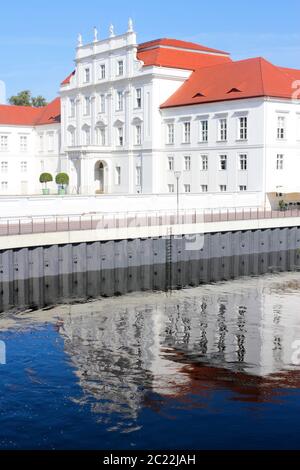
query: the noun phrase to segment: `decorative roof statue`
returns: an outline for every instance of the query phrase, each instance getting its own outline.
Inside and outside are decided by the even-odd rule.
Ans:
[[[78,34],[78,47],[81,47],[83,45],[83,41],[82,36],[81,34]]]
[[[114,27],[112,23],[109,28],[109,37],[115,37]]]
[[[133,22],[132,18],[129,18],[128,23],[128,32],[133,32]]]
[[[96,27],[94,27],[94,42],[97,42],[98,40],[98,31]]]

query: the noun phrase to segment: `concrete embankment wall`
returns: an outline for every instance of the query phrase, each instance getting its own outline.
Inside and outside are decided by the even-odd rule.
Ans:
[[[119,295],[137,291],[162,290],[192,286],[250,275],[258,275],[270,272],[296,270],[300,268],[300,227],[251,230],[205,234],[203,247],[198,239],[193,240],[190,235],[162,238],[150,238],[129,240],[105,241],[3,250],[0,251],[0,312],[15,308],[34,307],[43,307],[62,302],[85,300],[91,298]]]

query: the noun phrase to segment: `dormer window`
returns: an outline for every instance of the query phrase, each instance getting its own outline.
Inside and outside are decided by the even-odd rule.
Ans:
[[[206,96],[199,92],[197,93],[192,97],[194,98],[198,98]]]
[[[124,62],[125,61],[121,60],[119,61],[118,62],[118,76],[123,76],[124,74]]]
[[[233,87],[235,88],[230,89],[227,93],[228,94],[236,92],[241,92],[241,90],[238,90],[240,89]]]

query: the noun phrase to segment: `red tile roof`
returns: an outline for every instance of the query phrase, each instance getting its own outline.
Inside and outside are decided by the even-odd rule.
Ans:
[[[262,58],[255,58],[234,62],[223,63],[209,67],[197,69],[191,76],[166,102],[162,104],[161,108],[173,107],[190,105],[213,102],[265,96],[289,99],[292,99],[292,94],[294,90],[292,86],[297,76],[300,78],[300,71],[290,71],[293,69],[283,69],[274,65]]]
[[[154,66],[192,70],[203,67],[231,61],[228,53],[219,50],[211,49],[201,45],[172,39],[159,39],[157,40],[144,43],[138,46],[138,51],[137,55],[138,59],[144,62],[144,66]]]
[[[20,106],[0,105],[0,124],[13,125],[19,125],[32,126],[37,118],[40,111],[39,109],[30,107]]]
[[[36,122],[35,125],[44,125],[58,123],[60,122],[61,112],[61,102],[60,98],[57,98],[54,100],[45,107],[40,109],[40,113]]]
[[[54,100],[45,107],[41,108],[37,108],[22,106],[0,105],[0,124],[7,125],[13,125],[34,126],[50,124],[56,123],[60,122],[60,98],[57,98]]]
[[[209,48],[205,46],[199,44],[175,39],[164,38],[162,39],[158,39],[150,41],[143,43],[138,46],[138,50],[141,51],[145,49],[148,49],[161,46],[165,46],[170,48],[183,49],[199,51],[209,53],[219,54],[226,55],[231,55],[228,53],[220,50]]]

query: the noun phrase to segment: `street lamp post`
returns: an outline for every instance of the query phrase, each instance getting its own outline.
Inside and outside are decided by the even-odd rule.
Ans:
[[[175,171],[174,174],[176,179],[177,185],[177,224],[179,224],[179,181],[181,176],[181,172],[179,171]]]

